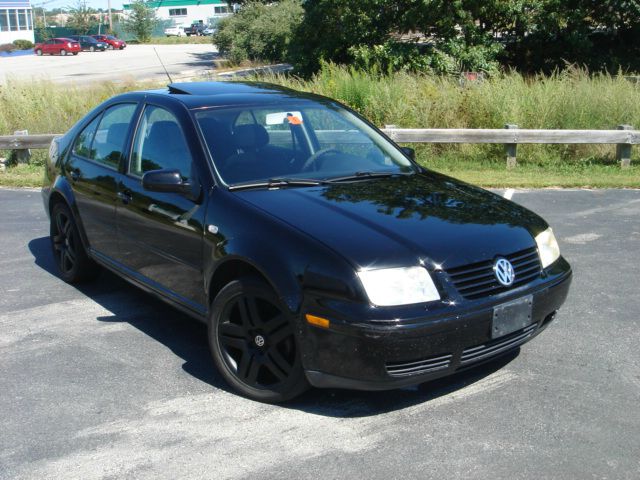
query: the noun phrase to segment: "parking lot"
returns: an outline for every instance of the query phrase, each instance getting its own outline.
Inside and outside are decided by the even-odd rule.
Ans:
[[[512,199],[539,213],[553,226],[564,254],[574,268],[574,280],[568,301],[551,327],[517,353],[465,374],[404,390],[375,393],[314,389],[295,401],[278,407],[252,402],[232,393],[211,366],[204,327],[106,272],[92,285],[75,288],[57,279],[48,241],[48,223],[38,191],[0,189],[0,420],[0,478],[217,478],[367,478],[640,479],[640,291],[640,190],[563,190],[517,191]],[[55,62],[80,61],[89,53],[73,58],[43,58]]]
[[[166,75],[154,50],[156,50],[170,75],[175,78],[205,75],[213,69],[213,61],[217,56],[217,49],[211,44],[178,44],[174,45],[130,45],[122,51],[82,52],[75,56],[41,56],[32,55],[4,58],[0,59],[0,84],[11,78],[29,80],[41,78],[51,80],[57,83],[70,83],[81,84],[88,81],[100,81],[165,80]]]

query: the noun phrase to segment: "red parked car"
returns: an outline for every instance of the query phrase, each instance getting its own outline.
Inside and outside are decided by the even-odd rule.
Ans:
[[[119,39],[112,35],[107,35],[95,34],[97,35],[90,35],[97,40],[103,42],[107,44],[110,50],[116,49],[123,50],[127,45],[125,41]]]
[[[77,55],[81,50],[81,46],[77,41],[67,38],[52,38],[44,42],[35,44],[34,49],[35,54],[39,56],[46,54],[52,54],[50,55],[58,54],[63,56],[69,54]]]

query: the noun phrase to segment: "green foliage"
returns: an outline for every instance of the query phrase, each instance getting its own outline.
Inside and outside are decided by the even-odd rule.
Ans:
[[[123,21],[122,26],[124,30],[134,35],[140,43],[146,43],[150,40],[155,27],[158,21],[154,9],[148,6],[145,0],[133,0],[130,5],[130,12],[128,17]]]
[[[404,11],[411,2],[407,0],[396,1],[386,0],[362,0],[349,2],[342,0],[316,0],[304,2],[305,13],[303,21],[297,30],[294,45],[291,51],[291,58],[298,72],[304,75],[308,75],[318,70],[323,62],[349,63],[353,61],[353,48],[383,45],[389,38],[390,33],[398,29]]]
[[[31,49],[35,46],[34,45],[30,40],[22,39],[18,39],[13,41],[13,45],[15,45],[16,49],[21,50],[26,50]]]
[[[97,11],[87,5],[86,1],[82,0],[78,0],[74,7],[70,8],[70,16],[67,22],[67,26],[75,30],[78,34],[85,35],[90,31],[92,27],[98,23],[95,17]]]
[[[276,62],[284,60],[288,55],[294,31],[302,20],[303,12],[301,0],[283,0],[277,4],[267,5],[257,1],[250,1],[236,14],[223,20],[219,23],[218,30],[213,37],[213,43],[217,45],[219,51],[234,63],[238,64],[247,60],[262,60]]]

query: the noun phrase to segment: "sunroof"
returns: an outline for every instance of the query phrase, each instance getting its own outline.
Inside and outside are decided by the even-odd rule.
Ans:
[[[239,82],[185,82],[183,83],[173,83],[168,86],[170,93],[175,94],[202,95],[228,94],[243,93],[256,93],[260,88],[254,85],[250,85]]]

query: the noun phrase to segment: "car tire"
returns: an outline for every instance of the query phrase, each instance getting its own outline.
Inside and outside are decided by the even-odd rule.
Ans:
[[[95,52],[95,47],[93,46],[91,46],[90,49],[91,52]]]
[[[37,49],[35,52],[37,56],[42,56],[43,54],[42,50],[41,49]]]
[[[73,52],[74,57],[75,56],[78,55],[79,52]]]
[[[68,283],[80,283],[94,279],[100,271],[100,267],[88,256],[81,239],[77,225],[71,212],[67,205],[61,201],[54,205],[51,213],[50,228],[50,239],[54,258],[61,278]]]
[[[223,288],[212,302],[208,325],[208,337],[210,349],[215,365],[228,384],[241,394],[254,400],[270,403],[282,402],[296,397],[309,388],[302,365],[299,345],[295,337],[294,321],[272,288],[261,278],[249,276],[232,281]]]
[[[67,53],[65,49],[61,49],[60,51],[60,55],[62,56],[66,56]]]
[[[114,46],[112,45],[108,45],[107,49],[112,50],[114,50]]]

